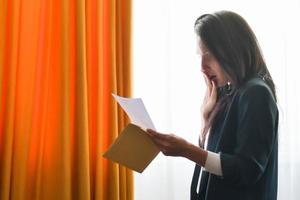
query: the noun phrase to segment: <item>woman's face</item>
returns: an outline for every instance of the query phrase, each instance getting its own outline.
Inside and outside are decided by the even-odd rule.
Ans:
[[[201,70],[210,80],[215,82],[218,88],[219,87],[223,86],[227,83],[228,79],[225,74],[220,65],[216,59],[207,49],[200,40],[198,37],[198,48],[197,53],[199,54],[201,61]]]

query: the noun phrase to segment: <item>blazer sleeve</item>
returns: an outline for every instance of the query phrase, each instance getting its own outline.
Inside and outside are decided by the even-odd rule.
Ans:
[[[229,181],[230,183],[242,186],[248,186],[256,183],[263,174],[266,167],[276,139],[277,139],[277,118],[278,112],[276,104],[272,94],[269,88],[263,85],[255,85],[248,88],[242,93],[238,102],[238,111],[236,143],[236,147],[233,154],[220,153],[222,171],[223,173],[223,178]]]

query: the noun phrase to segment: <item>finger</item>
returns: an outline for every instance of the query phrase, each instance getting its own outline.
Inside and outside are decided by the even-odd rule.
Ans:
[[[152,136],[156,136],[158,133],[155,131],[151,129],[146,129],[146,132]]]
[[[203,74],[205,81],[205,82],[207,86],[211,85],[210,81],[207,75],[205,74],[207,73],[203,73]]]
[[[162,139],[166,139],[166,136],[168,135],[160,133],[151,129],[147,129],[147,133],[152,137],[156,137]]]
[[[211,97],[214,99],[218,98],[217,97],[217,89],[216,84],[213,80],[212,83],[212,88]]]
[[[206,88],[205,96],[204,97],[204,101],[208,101],[207,100],[209,97],[209,90],[210,89]]]
[[[203,73],[203,77],[205,81],[206,85],[208,85],[208,81],[207,77],[205,73]]]
[[[208,94],[211,94],[212,84],[210,80],[206,74],[204,73],[203,72],[206,82],[206,83],[208,90]]]
[[[157,138],[156,133],[154,130],[150,129],[146,129],[146,134],[150,136],[151,140],[156,144],[156,143],[160,143],[158,142],[159,138]]]
[[[166,141],[159,139],[161,138],[151,137],[152,141],[159,150],[162,151],[168,146],[168,143]]]
[[[150,135],[156,134],[155,133],[155,131],[151,129],[146,129],[146,133]]]
[[[168,142],[166,142],[166,141],[159,138],[152,138],[152,140],[160,149],[165,148],[166,148],[167,145],[168,147]]]

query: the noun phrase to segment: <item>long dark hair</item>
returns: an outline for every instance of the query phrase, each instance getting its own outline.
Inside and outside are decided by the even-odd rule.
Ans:
[[[256,37],[249,25],[240,15],[230,11],[220,11],[210,14],[205,14],[199,17],[195,22],[194,28],[196,33],[200,38],[203,44],[218,61],[223,71],[228,75],[234,89],[237,90],[252,77],[259,75],[263,78],[270,88],[276,101],[276,95],[275,86],[265,62],[259,45]],[[224,110],[230,101],[231,95],[219,95],[216,105],[210,115],[206,130],[210,128],[217,118],[219,113]]]

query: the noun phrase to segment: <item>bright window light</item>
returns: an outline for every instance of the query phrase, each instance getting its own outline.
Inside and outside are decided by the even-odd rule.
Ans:
[[[243,1],[235,0],[220,1],[212,0],[208,1],[198,0],[183,1],[179,0],[133,0],[133,39],[134,97],[141,97],[158,131],[165,133],[173,133],[197,145],[198,138],[200,131],[200,107],[205,90],[205,85],[200,70],[200,61],[196,53],[196,38],[193,28],[196,18],[202,14],[220,10],[230,10],[238,13],[245,18],[254,31],[260,44],[269,69],[275,81],[279,102],[280,113],[279,138],[280,142],[279,151],[279,190],[278,199],[296,200],[300,193],[297,183],[300,179],[299,149],[300,143],[300,104],[299,84],[300,8],[299,1],[285,0],[247,0]],[[135,200],[176,200],[189,199],[190,185],[194,165],[191,161],[181,158],[166,157],[160,154],[142,174],[135,173]]]

